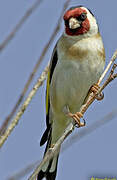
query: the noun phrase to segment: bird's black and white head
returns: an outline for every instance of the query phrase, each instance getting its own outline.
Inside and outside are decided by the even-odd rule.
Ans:
[[[63,18],[64,19],[65,29],[65,35],[68,36],[75,37],[73,36],[77,37],[79,36],[82,37],[80,36],[86,37],[94,35],[98,33],[98,26],[96,20],[94,16],[89,9],[86,8],[82,6],[76,6],[78,7],[73,7],[66,11]]]

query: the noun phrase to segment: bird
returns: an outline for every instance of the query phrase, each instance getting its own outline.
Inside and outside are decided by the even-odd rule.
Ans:
[[[62,135],[67,126],[75,119],[79,127],[85,126],[85,122],[80,122],[80,118],[83,116],[81,113],[77,113],[85,102],[88,95],[92,86],[94,91],[94,89],[98,88],[96,84],[100,77],[104,69],[105,63],[105,51],[102,38],[100,34],[98,24],[96,19],[91,11],[87,8],[83,6],[77,6],[69,8],[64,14],[63,17],[64,25],[64,29],[63,33],[57,42],[53,51],[52,56],[50,63],[50,68],[48,74],[46,90],[46,123],[47,127],[42,137],[40,143],[40,147],[47,142],[45,151],[44,156],[48,149],[54,146],[57,141]],[[42,180],[44,177],[47,180],[56,180],[58,158],[60,151],[59,147],[58,151],[51,160],[46,162],[43,166],[40,172],[38,173],[37,180]]]

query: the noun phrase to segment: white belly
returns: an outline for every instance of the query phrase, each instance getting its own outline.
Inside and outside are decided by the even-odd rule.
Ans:
[[[53,112],[57,113],[62,113],[64,107],[67,105],[72,113],[76,113],[75,112],[80,110],[81,105],[82,105],[87,94],[91,86],[95,83],[96,83],[99,78],[99,77],[102,72],[102,68],[100,69],[99,67],[95,67],[91,69],[88,61],[81,62],[75,61],[68,62],[66,61],[62,61],[62,62],[57,64],[57,66],[53,75],[51,87],[51,91],[50,98],[53,111]],[[101,70],[97,71],[97,68]]]
[[[99,78],[101,74],[103,69],[103,65],[99,63],[99,65],[95,66],[92,68],[90,68],[90,65],[88,61],[80,62],[76,61],[66,62],[68,61],[63,61],[60,63],[58,63],[54,72],[51,85],[50,95],[50,99],[52,114],[52,122],[53,120],[52,127],[53,125],[52,132],[52,142],[55,143],[59,137],[60,137],[64,130],[70,122],[71,119],[70,119],[64,114],[63,109],[67,106],[68,106],[71,112],[74,113],[79,111],[84,101],[91,86],[95,83],[96,83]]]

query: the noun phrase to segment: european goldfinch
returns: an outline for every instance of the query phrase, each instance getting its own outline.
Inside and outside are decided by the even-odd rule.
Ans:
[[[105,63],[105,53],[103,44],[102,39],[100,35],[98,25],[94,16],[89,9],[82,6],[76,6],[78,7],[73,7],[66,11],[63,17],[65,26],[65,29],[63,34],[57,43],[56,47],[54,49],[51,62],[50,69],[48,75],[46,95],[46,111],[47,109],[46,122],[47,128],[41,139],[40,145],[43,145],[47,140],[46,152],[48,148],[53,146],[61,136],[68,125],[71,122],[72,118],[67,116],[65,112],[69,108],[70,113],[74,114],[79,111],[85,100],[92,85],[96,83],[101,75],[103,71]],[[55,180],[56,177],[57,165],[59,153],[57,153],[52,160],[46,163],[41,170],[38,175],[37,180],[43,179],[44,177],[48,180]]]

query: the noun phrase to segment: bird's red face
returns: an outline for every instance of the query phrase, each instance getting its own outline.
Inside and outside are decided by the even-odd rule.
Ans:
[[[90,28],[90,24],[88,19],[87,16],[87,12],[86,10],[79,7],[77,8],[71,9],[69,10],[65,13],[63,19],[64,17],[65,27],[65,31],[67,35],[72,36],[76,36],[84,34],[88,32]]]

